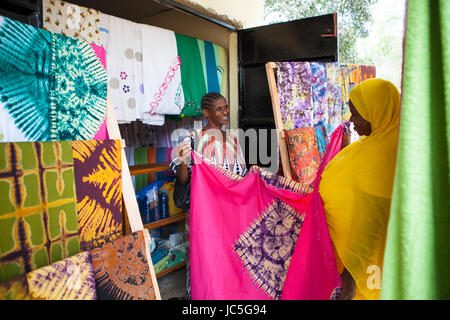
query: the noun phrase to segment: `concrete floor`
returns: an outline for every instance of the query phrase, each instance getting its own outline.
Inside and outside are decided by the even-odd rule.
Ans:
[[[162,300],[177,299],[184,300],[186,295],[186,266],[176,270],[158,279],[158,284]]]

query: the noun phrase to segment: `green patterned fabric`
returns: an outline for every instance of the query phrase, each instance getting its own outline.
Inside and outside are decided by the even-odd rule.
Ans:
[[[166,116],[166,119],[171,120],[181,120],[182,117],[202,116],[201,105],[201,98],[207,93],[204,73],[203,68],[202,60],[197,39],[195,38],[175,33],[177,45],[178,54],[181,60],[181,72],[183,91],[185,100],[185,104],[179,116]]]
[[[7,137],[6,141],[33,141],[88,140],[93,138],[104,121],[106,112],[107,80],[106,72],[92,47],[86,42],[37,28],[0,16],[0,110],[4,120],[0,115],[0,131]]]
[[[450,212],[450,61],[450,0],[409,0],[407,4],[406,36],[405,43],[401,117],[400,125],[398,155],[383,269],[381,292],[381,299],[450,299],[450,257],[449,242]]]
[[[0,282],[5,281],[38,268],[55,262],[79,252],[80,248],[78,236],[77,203],[75,187],[72,147],[70,142],[25,142],[23,143],[0,143]]]

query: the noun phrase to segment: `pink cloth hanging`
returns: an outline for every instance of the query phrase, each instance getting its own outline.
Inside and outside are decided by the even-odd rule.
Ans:
[[[90,45],[93,49],[98,58],[105,69],[106,71],[106,55],[105,50],[103,47],[90,43]],[[109,136],[107,130],[106,119],[106,115],[105,118],[102,124],[97,132],[93,138],[93,140],[108,140]]]
[[[337,270],[332,247],[323,210],[317,201],[318,192],[309,185],[300,183],[268,172],[253,166],[245,177],[233,174],[204,161],[193,152],[192,156],[196,164],[192,168],[190,221],[191,271],[191,294],[193,300],[229,300],[306,299],[327,299],[336,297],[342,284]],[[319,174],[338,151],[342,138],[342,124],[331,136],[329,150],[322,161]]]

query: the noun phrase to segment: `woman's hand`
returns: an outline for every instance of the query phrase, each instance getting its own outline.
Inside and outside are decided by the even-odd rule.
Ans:
[[[190,163],[191,159],[191,146],[190,139],[185,139],[184,141],[179,144],[176,148],[176,154],[181,163],[187,164]]]

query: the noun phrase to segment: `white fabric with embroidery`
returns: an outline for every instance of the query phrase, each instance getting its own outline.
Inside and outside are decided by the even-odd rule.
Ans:
[[[144,92],[145,99],[143,111],[143,122],[146,122],[148,116],[158,114],[167,114],[176,115],[180,114],[184,104],[184,96],[181,83],[180,60],[178,55],[175,34],[173,31],[149,25],[140,24],[140,28],[142,40],[142,45],[143,67],[145,71],[143,74]]]

